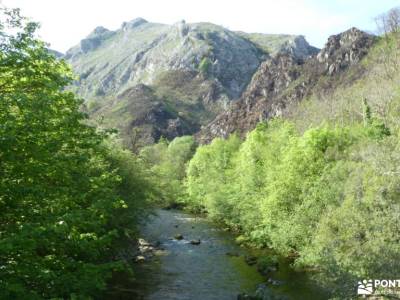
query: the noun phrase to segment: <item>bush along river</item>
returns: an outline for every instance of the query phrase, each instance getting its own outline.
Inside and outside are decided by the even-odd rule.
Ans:
[[[233,234],[222,229],[217,225],[204,218],[185,213],[181,211],[159,209],[151,216],[141,230],[142,238],[138,240],[137,251],[134,258],[135,262],[133,279],[126,275],[113,280],[118,282],[109,292],[108,299],[169,300],[203,300],[268,299],[327,299],[327,295],[317,288],[308,277],[306,273],[295,272],[284,259],[275,260],[271,258],[264,252],[261,258],[259,250],[252,250],[238,245]]]

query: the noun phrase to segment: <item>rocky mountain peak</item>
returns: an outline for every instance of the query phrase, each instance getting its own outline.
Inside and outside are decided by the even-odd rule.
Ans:
[[[330,36],[324,48],[318,53],[317,58],[320,63],[324,64],[326,72],[330,75],[332,75],[359,61],[368,51],[375,39],[375,37],[354,27],[339,34]]]
[[[138,27],[143,24],[148,23],[148,21],[144,19],[139,17],[127,22],[123,22],[121,26],[121,29],[124,30],[134,29],[134,28]]]
[[[293,39],[288,41],[282,45],[280,50],[278,52],[291,54],[295,57],[301,59],[306,59],[318,53],[319,49],[310,45],[306,40],[304,36],[302,35],[298,35],[300,36],[297,36]]]
[[[98,26],[84,39],[76,46],[70,49],[66,52],[65,59],[74,59],[78,56],[94,50],[101,46],[104,41],[115,34],[115,32],[111,31],[106,28],[102,26]]]
[[[94,37],[105,34],[106,33],[110,32],[111,31],[106,28],[102,26],[98,26],[88,35],[88,39],[90,37]]]
[[[188,34],[190,30],[190,26],[187,24],[185,20],[182,20],[174,24],[178,30],[179,35],[183,38],[184,37]]]

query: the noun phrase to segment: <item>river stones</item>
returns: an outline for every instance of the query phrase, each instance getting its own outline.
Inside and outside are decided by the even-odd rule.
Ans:
[[[140,238],[138,240],[138,244],[141,246],[150,246],[150,243],[145,240],[146,239]]]
[[[146,257],[142,255],[138,255],[137,257],[136,255],[135,262],[140,262],[138,263],[143,262],[146,260]]]
[[[275,280],[271,278],[270,277],[267,281],[267,283],[269,283],[271,285],[275,286],[279,286],[283,284],[283,282],[278,280]]]
[[[178,240],[182,240],[183,239],[183,235],[181,234],[176,234],[175,236],[174,234],[174,239]]]
[[[151,254],[151,253],[155,248],[155,246],[151,244],[151,243],[147,241],[142,238],[139,238],[138,241],[138,252],[142,255],[146,255]]]
[[[190,244],[195,245],[200,245],[201,242],[200,239],[194,239],[196,240],[192,240],[191,239]]]
[[[155,256],[165,255],[164,254],[165,250],[161,247],[161,243],[162,242],[158,241],[151,243],[142,238],[139,238],[137,242],[137,250],[133,252],[134,257],[134,261],[138,263],[144,262],[150,259]]]

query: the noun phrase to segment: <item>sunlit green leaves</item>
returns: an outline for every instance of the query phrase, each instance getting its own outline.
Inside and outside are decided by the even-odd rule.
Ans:
[[[311,128],[301,134],[296,131],[294,125],[287,121],[275,120],[260,125],[241,142],[234,136],[227,140],[216,139],[209,145],[199,147],[189,165],[187,172],[188,207],[205,210],[213,218],[241,231],[247,241],[257,246],[269,246],[284,256],[295,255],[297,267],[315,267],[324,272],[325,283],[339,280],[343,287],[346,281],[358,278],[379,278],[388,274],[395,275],[399,268],[398,264],[400,250],[398,244],[399,238],[399,171],[398,138],[390,135],[390,131],[377,120],[371,117],[369,121],[348,126],[331,126],[327,125]],[[346,287],[341,290],[344,294],[349,291]]]
[[[1,23],[0,54],[0,271],[0,299],[22,299],[65,298],[85,299],[96,296],[105,286],[114,269],[120,269],[122,263],[115,260],[116,243],[123,238],[127,230],[133,230],[143,210],[149,193],[145,173],[137,158],[117,145],[104,142],[107,134],[85,125],[85,115],[79,111],[81,100],[63,88],[74,79],[68,66],[51,55],[43,43],[35,38],[36,24],[26,22],[17,11],[0,11],[7,16],[6,23]],[[12,33],[5,33],[6,28]]]

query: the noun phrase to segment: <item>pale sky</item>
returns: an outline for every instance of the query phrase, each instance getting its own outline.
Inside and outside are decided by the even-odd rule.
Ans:
[[[400,0],[284,0],[114,0],[110,1],[102,0],[0,0],[7,7],[20,7],[24,15],[41,24],[40,35],[45,41],[51,43],[51,48],[63,52],[76,44],[97,26],[103,26],[111,30],[118,29],[123,21],[127,21],[140,17],[152,22],[171,24],[184,19],[188,22],[196,22],[205,21],[221,25],[231,30],[238,30],[250,32],[299,34],[305,35],[307,40],[313,45],[319,47],[323,46],[329,35],[338,33],[354,26],[364,30],[375,32],[374,17],[400,4]]]

